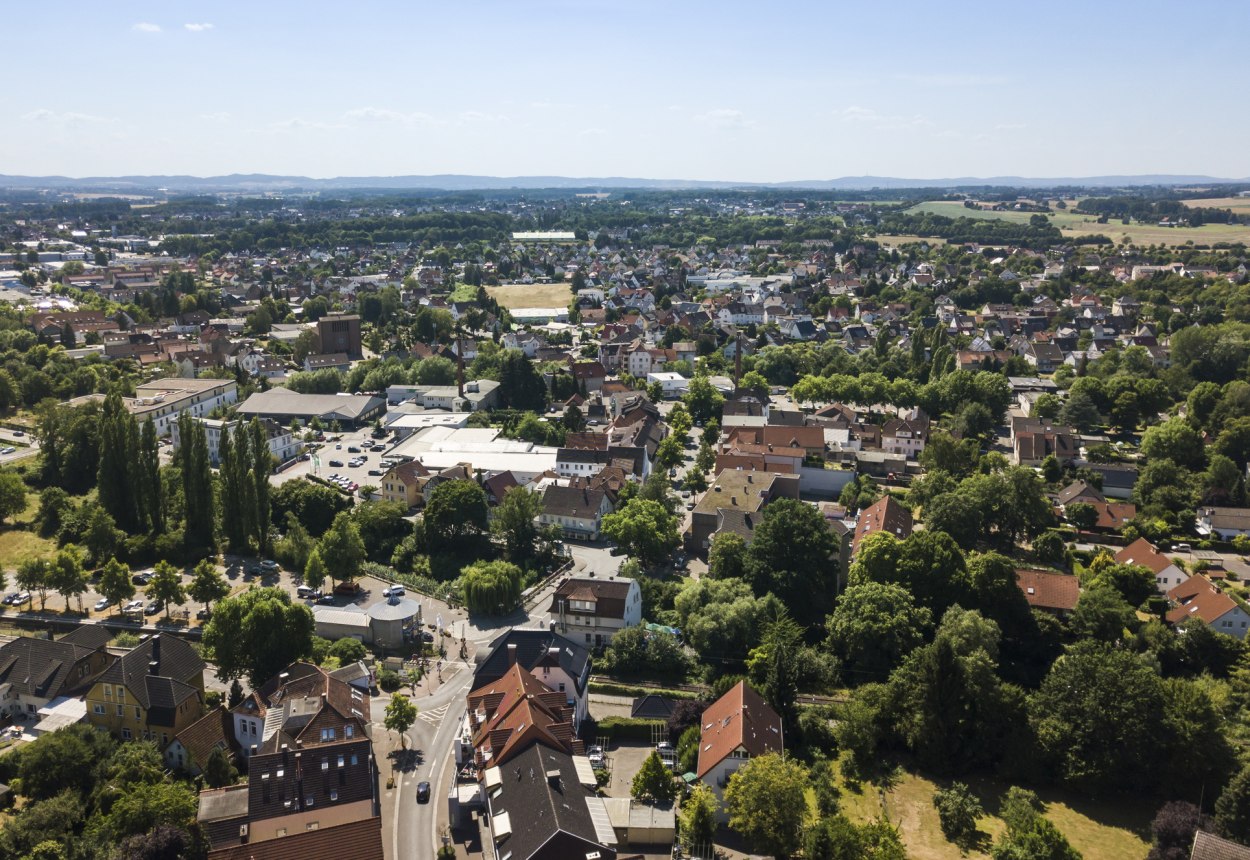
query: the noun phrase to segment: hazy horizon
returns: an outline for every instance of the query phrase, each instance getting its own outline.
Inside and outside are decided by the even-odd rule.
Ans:
[[[346,15],[340,3],[65,3],[56,16],[31,3],[8,10],[10,62],[28,83],[3,97],[10,133],[0,140],[0,174],[66,176],[275,174],[316,178],[450,174],[490,176],[626,177],[673,181],[775,183],[867,175],[918,179],[1192,174],[1234,179],[1250,176],[1245,113],[1228,108],[1221,82],[1245,81],[1250,64],[1239,43],[1250,9],[1213,3],[1055,3],[1027,9],[980,2],[941,8],[917,2],[840,6],[793,0],[765,7],[740,2],[663,4],[652,0],[354,4]]]

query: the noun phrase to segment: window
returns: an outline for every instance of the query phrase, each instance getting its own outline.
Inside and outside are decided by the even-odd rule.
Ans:
[[[320,734],[321,742],[331,741],[335,740],[335,729],[331,728],[323,728]]]
[[[119,704],[116,707],[116,716],[120,717],[124,716],[124,707]]]
[[[93,712],[95,715],[102,716],[105,714],[105,708],[103,704],[97,703],[93,705]]]
[[[358,757],[356,753],[351,754],[351,765],[355,767],[358,763]]]
[[[112,685],[108,684],[103,685],[104,693],[106,699],[112,699]]]
[[[337,758],[337,765],[340,769],[345,765],[345,757],[340,754]]]
[[[321,769],[324,771],[329,769],[329,761],[327,757],[322,757],[321,762]]]
[[[125,690],[123,686],[118,685],[117,690],[117,702],[125,702]]]
[[[336,789],[332,789],[329,796],[331,801],[337,801],[338,797],[338,793]]]
[[[350,739],[354,738],[354,727],[349,724],[344,726],[344,734],[345,738]]]
[[[141,719],[141,709],[137,705],[134,709],[135,715],[135,720],[138,721]]]
[[[275,838],[279,838],[287,836],[287,828],[277,828],[275,831]]]
[[[315,797],[312,795],[307,795],[305,801],[305,807],[309,808],[313,807],[315,803]],[[316,829],[314,828],[308,828],[311,829]]]
[[[306,824],[306,831],[313,831],[319,829],[319,822],[310,822]],[[309,805],[311,806],[311,797]]]
[[[131,730],[127,728],[123,728],[121,732],[123,739],[130,740],[132,736]]]

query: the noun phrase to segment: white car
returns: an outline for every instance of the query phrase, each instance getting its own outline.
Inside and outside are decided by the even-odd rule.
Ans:
[[[136,599],[128,602],[122,609],[123,613],[129,613],[143,610],[144,602],[141,600]]]
[[[383,597],[393,597],[404,596],[406,593],[403,585],[396,584],[385,588],[382,592]]]
[[[111,600],[107,598],[101,598],[95,603],[94,608],[95,611],[102,611],[111,605]]]
[[[11,454],[16,452],[16,448],[12,446],[7,446],[3,448],[0,448],[0,455],[6,455]]]

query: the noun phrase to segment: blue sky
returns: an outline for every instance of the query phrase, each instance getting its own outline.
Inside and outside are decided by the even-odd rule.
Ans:
[[[683,0],[451,0],[447,2],[289,2],[285,0],[125,2],[18,3],[5,9],[7,85],[1,98],[0,173],[82,175],[258,172],[317,176],[458,173],[784,181],[866,174],[927,178],[994,175],[1059,176],[1153,173],[1198,173],[1250,177],[1250,118],[1237,104],[1250,78],[1250,53],[1244,49],[1250,6],[1239,2],[797,2],[687,2]]]

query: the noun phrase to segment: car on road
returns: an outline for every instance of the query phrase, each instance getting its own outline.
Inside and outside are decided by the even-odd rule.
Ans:
[[[330,594],[324,594],[316,599],[316,603],[320,605],[335,605],[336,603],[334,596]]]
[[[19,438],[24,437],[25,433],[21,430],[14,430],[12,435]]]
[[[0,450],[0,455],[6,455],[11,454],[16,452],[16,448],[12,446],[6,446]]]
[[[261,561],[259,565],[262,571],[271,573],[279,571],[279,566],[275,561],[266,559]]]
[[[422,781],[418,783],[417,790],[417,802],[423,804],[429,802],[431,795],[431,784],[427,781]]]
[[[373,468],[368,470],[367,474],[374,477],[385,476],[385,471],[378,468]]]
[[[404,596],[406,592],[404,586],[399,584],[396,584],[383,589],[382,594],[383,597],[395,597]]]
[[[150,601],[144,608],[143,613],[147,616],[157,615],[161,610],[161,604],[157,601]]]
[[[106,609],[111,605],[112,601],[107,598],[101,598],[95,603],[94,608],[95,611],[102,611]]]
[[[382,452],[386,450],[386,446],[382,444],[373,444],[369,450],[373,452]]]
[[[1172,550],[1178,552],[1192,552],[1191,544],[1184,542],[1173,543]]]
[[[358,446],[349,446],[347,450],[351,453],[359,454],[361,450]]]
[[[316,589],[308,585],[301,585],[297,587],[297,596],[302,599],[317,599],[322,596],[322,592],[320,589]]]

